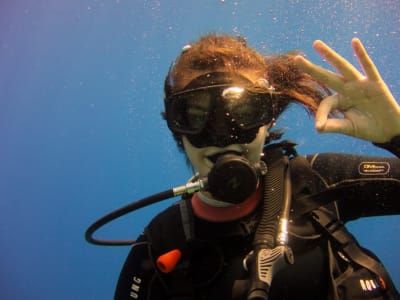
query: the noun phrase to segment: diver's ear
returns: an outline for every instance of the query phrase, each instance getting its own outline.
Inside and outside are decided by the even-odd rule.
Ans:
[[[269,125],[271,124],[267,124],[267,125],[262,126],[259,128],[258,135],[263,134],[265,140],[268,140],[270,135],[269,130],[271,126]]]
[[[275,129],[271,129],[276,125],[275,119],[268,124],[266,125],[268,129],[268,134],[266,137],[265,141],[265,145],[273,141],[281,139],[284,133],[284,130],[280,128]]]

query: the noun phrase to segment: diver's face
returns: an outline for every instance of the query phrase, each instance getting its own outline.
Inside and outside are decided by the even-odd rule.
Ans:
[[[202,178],[206,176],[216,161],[218,157],[228,152],[232,152],[244,157],[252,163],[258,162],[260,160],[265,140],[269,135],[268,131],[269,125],[261,126],[252,142],[240,144],[232,144],[222,147],[213,146],[197,147],[194,146],[184,134],[182,138],[185,151],[192,165]]]

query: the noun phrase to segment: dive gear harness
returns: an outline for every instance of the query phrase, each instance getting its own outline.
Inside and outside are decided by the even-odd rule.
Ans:
[[[289,165],[289,159],[297,156],[293,143],[286,142],[266,146],[264,159],[267,166],[267,173],[263,171],[265,191],[262,214],[253,239],[253,249],[243,259],[244,266],[249,273],[249,279],[236,281],[233,286],[232,299],[263,300],[267,300],[274,273],[294,262],[293,254],[288,244],[288,224],[291,205],[291,185]],[[340,194],[346,191],[346,187],[339,187],[332,190],[306,196],[301,198],[293,205],[295,212],[304,215],[308,215],[321,232],[349,261],[367,269],[378,277],[381,289],[385,291],[396,291],[395,287],[383,265],[376,259],[364,252],[336,215],[320,206],[340,200]],[[135,202],[105,216],[90,226],[86,233],[87,242],[103,245],[121,245],[134,244],[136,241],[110,241],[93,238],[93,233],[102,226],[119,217],[140,208],[177,195],[184,195],[184,198],[207,185],[206,181],[197,181]],[[186,242],[194,238],[193,222],[188,200],[183,199],[179,203],[182,225]],[[185,291],[191,293],[191,276],[179,276]],[[179,298],[172,295],[174,299],[190,299],[190,295],[186,296],[180,292]],[[187,263],[182,268],[189,267]],[[338,299],[337,292],[334,299]],[[178,248],[183,245],[176,245]]]

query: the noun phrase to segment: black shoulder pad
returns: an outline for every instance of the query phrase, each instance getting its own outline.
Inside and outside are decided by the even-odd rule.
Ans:
[[[182,221],[180,211],[179,203],[176,203],[157,215],[149,224],[145,229],[145,233],[148,239],[152,246],[153,251],[156,256],[164,253],[174,249],[178,249],[183,250],[186,246],[186,241],[185,234],[183,230]]]

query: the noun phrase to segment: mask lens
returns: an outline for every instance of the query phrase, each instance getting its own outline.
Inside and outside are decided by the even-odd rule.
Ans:
[[[241,94],[240,100],[232,99],[227,99],[226,108],[229,113],[231,117],[233,122],[237,124],[241,129],[249,129],[270,123],[272,121],[273,117],[272,98],[270,94],[260,94],[252,93],[248,91],[244,90]]]
[[[219,122],[225,122],[228,118],[230,125],[245,130],[252,129],[270,123],[273,117],[272,96],[268,93],[255,93],[241,87],[225,86],[212,86],[179,93],[173,95],[168,99],[167,116],[168,125],[173,132],[185,134],[199,134],[212,122],[215,124]],[[223,112],[223,116],[219,115],[216,111]]]
[[[169,109],[167,109],[167,119],[169,127],[172,131],[187,134],[198,134],[203,130],[207,123],[211,108],[211,96],[208,92],[201,90],[193,91],[176,95],[169,100],[170,104]]]

